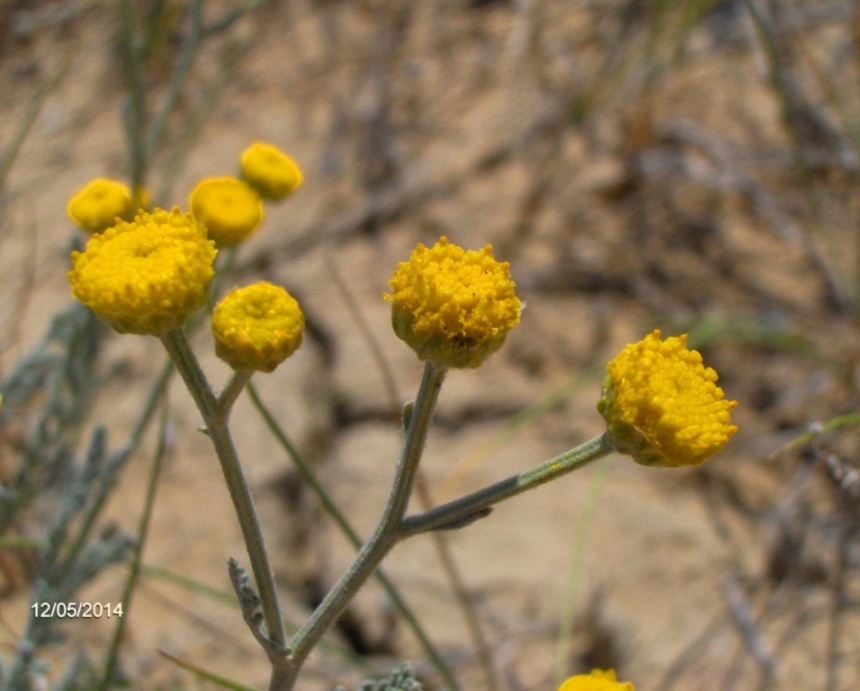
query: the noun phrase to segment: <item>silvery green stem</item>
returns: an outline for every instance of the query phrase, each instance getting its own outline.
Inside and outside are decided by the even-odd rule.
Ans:
[[[224,418],[225,423],[234,404],[240,394],[253,376],[254,372],[249,370],[240,370],[233,372],[226,385],[219,395],[216,402],[216,408],[218,415]]]
[[[286,637],[266,548],[250,489],[239,461],[227,423],[227,411],[223,405],[225,400],[235,399],[237,385],[247,382],[247,376],[238,373],[233,379],[220,400],[216,398],[181,329],[174,329],[160,338],[195,401],[206,426],[206,431],[214,446],[241,528],[261,602],[261,606],[269,637],[277,651],[285,651]],[[267,651],[274,666],[272,651]]]
[[[460,527],[488,514],[494,505],[587,465],[603,457],[613,450],[608,434],[604,433],[576,447],[529,470],[417,515],[411,516],[402,521],[396,539],[403,539],[434,529]]]
[[[303,627],[293,637],[290,642],[293,674],[286,685],[282,687],[283,691],[290,691],[293,687],[300,668],[311,651],[326,631],[336,620],[353,597],[373,573],[378,565],[398,540],[398,529],[408,505],[425,442],[430,421],[446,371],[427,363],[411,414],[393,484],[386,507],[372,535],[359,552],[355,560],[317,608]]]

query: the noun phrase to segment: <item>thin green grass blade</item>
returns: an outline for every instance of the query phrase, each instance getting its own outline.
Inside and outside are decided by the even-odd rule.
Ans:
[[[592,481],[586,503],[576,524],[571,552],[570,567],[568,571],[556,658],[556,685],[561,684],[568,673],[569,653],[573,637],[576,602],[590,534],[598,504],[609,475],[610,464],[607,459],[602,459],[597,466],[597,471]]]
[[[223,676],[205,669],[199,666],[181,659],[168,653],[164,650],[158,649],[159,654],[177,665],[193,673],[200,679],[208,681],[216,684],[222,688],[234,691],[261,691],[253,687],[246,686],[238,682],[229,679]]]

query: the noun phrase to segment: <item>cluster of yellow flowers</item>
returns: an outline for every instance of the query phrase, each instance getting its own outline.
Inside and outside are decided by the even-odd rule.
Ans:
[[[294,161],[274,146],[256,141],[242,153],[240,163],[241,173],[240,178],[226,176],[205,179],[196,186],[189,198],[190,212],[208,228],[210,238],[219,246],[234,245],[244,241],[257,231],[264,219],[263,200],[280,201],[296,190],[302,183],[302,173]]]
[[[131,193],[123,183],[104,179],[94,180],[75,195],[68,205],[68,216],[91,235],[84,252],[72,252],[72,268],[68,274],[73,294],[120,333],[163,335],[182,326],[191,314],[206,305],[218,247],[234,245],[250,237],[263,221],[263,199],[274,201],[284,199],[301,185],[303,175],[295,162],[274,146],[256,141],[241,154],[241,178],[222,177],[205,179],[196,186],[189,199],[190,214],[177,209],[145,211],[146,192]],[[263,282],[230,292],[213,311],[212,328],[218,355],[235,369],[270,372],[300,346],[305,318],[297,302],[283,288]]]
[[[640,342],[629,345],[609,364],[598,411],[605,417],[612,446],[642,465],[670,467],[698,465],[725,446],[738,427],[730,423],[730,412],[737,402],[726,400],[713,369],[704,367],[700,353],[686,348],[687,335],[662,340],[657,329]],[[496,262],[490,245],[479,251],[466,251],[442,238],[431,249],[419,243],[408,262],[400,263],[390,283],[393,292],[383,297],[392,303],[393,331],[415,351],[419,358],[444,368],[476,367],[503,344],[509,331],[519,323],[522,304],[517,297],[507,262]]]
[[[283,199],[300,185],[303,177],[297,165],[277,148],[257,142],[241,155],[241,178],[208,178],[197,185],[189,198],[191,213],[140,210],[131,221],[132,196],[123,184],[99,178],[70,200],[69,215],[93,234],[84,252],[73,252],[69,278],[74,295],[120,332],[160,335],[183,324],[187,317],[206,302],[217,247],[239,243],[256,231],[263,219],[263,199]],[[614,449],[645,465],[671,467],[697,465],[722,448],[737,430],[729,415],[737,402],[726,400],[713,369],[704,367],[700,353],[686,348],[686,335],[662,340],[658,330],[639,342],[628,346],[610,363],[598,409],[605,419]],[[390,282],[393,330],[420,358],[440,368],[475,368],[503,345],[509,332],[519,323],[522,307],[508,263],[495,260],[491,245],[476,251],[463,249],[442,237],[432,248],[419,243],[408,261],[399,264]],[[299,305],[280,287],[259,283],[228,294],[213,312],[212,326],[219,356],[236,368],[270,371],[300,345],[304,319]]]
[[[145,209],[145,192],[132,193],[120,182],[97,179],[72,198],[67,211],[72,219],[92,235],[84,252],[73,252],[68,277],[74,295],[119,332],[162,336],[183,326],[190,315],[207,304],[218,249],[244,241],[258,229],[264,218],[263,200],[284,199],[303,182],[298,166],[277,148],[257,142],[241,155],[241,178],[219,177],[200,181],[189,197],[190,212]],[[644,465],[670,467],[697,465],[723,448],[737,430],[729,416],[737,402],[726,400],[715,370],[704,366],[700,353],[687,348],[687,335],[663,339],[657,329],[637,343],[628,345],[609,363],[598,410],[606,421],[608,446]],[[399,263],[390,282],[391,319],[394,333],[411,347],[419,359],[440,370],[477,367],[502,346],[511,330],[520,322],[522,307],[508,263],[495,260],[490,244],[479,250],[465,250],[442,237],[431,248],[419,243],[408,261]],[[211,325],[218,356],[236,370],[271,372],[301,345],[305,317],[295,299],[283,288],[264,281],[230,291],[212,310]],[[613,670],[570,677],[558,691],[633,691],[633,684],[618,682]]]

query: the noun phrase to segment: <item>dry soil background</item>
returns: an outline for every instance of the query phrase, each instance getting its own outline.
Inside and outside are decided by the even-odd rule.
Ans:
[[[813,423],[857,409],[857,330],[854,307],[858,220],[857,146],[860,118],[860,15],[851,2],[758,2],[764,34],[743,2],[491,2],[303,2],[265,3],[203,45],[148,182],[161,205],[183,204],[199,177],[233,173],[240,151],[253,140],[273,141],[301,163],[307,181],[294,199],[270,209],[263,229],[239,251],[233,284],[264,278],[284,284],[301,301],[312,327],[301,351],[272,375],[256,378],[262,396],[363,533],[370,532],[384,501],[398,447],[398,407],[414,393],[422,367],[390,331],[383,293],[394,267],[419,243],[445,236],[472,249],[493,242],[497,258],[509,261],[527,310],[502,351],[478,371],[454,372],[446,380],[423,466],[437,503],[504,478],[602,431],[595,408],[603,366],[622,346],[657,327],[672,334],[690,330],[737,406],[739,432],[726,451],[699,470],[654,471],[618,457],[499,506],[490,518],[445,536],[489,643],[502,689],[553,690],[558,630],[571,571],[579,564],[570,670],[612,665],[639,690],[860,689],[857,499],[827,470],[857,465],[857,434],[850,428],[800,452],[775,453]],[[95,176],[128,179],[116,2],[0,1],[0,152],[7,151],[42,90],[50,87],[2,186],[0,261],[4,372],[43,335],[54,313],[70,300],[65,274],[73,229],[64,212],[69,195]],[[136,689],[205,688],[157,650],[262,688],[268,665],[233,607],[148,573],[129,608],[122,667]],[[227,592],[226,559],[245,555],[222,479],[188,396],[175,381],[171,392],[170,455],[161,481],[145,563]],[[308,603],[343,570],[352,553],[246,400],[239,403],[233,426],[271,545],[288,619],[301,622]],[[384,565],[469,691],[488,688],[433,541],[425,536],[398,547]],[[108,424],[114,445],[124,438],[164,357],[155,339],[113,335],[102,358],[106,389],[87,419]],[[350,612],[359,629],[332,635],[335,646],[363,648],[377,671],[412,658],[432,689],[439,683],[421,650],[374,583]],[[126,469],[107,513],[120,530],[135,531],[155,440],[150,438]],[[182,2],[170,3],[146,85],[159,103],[189,27]],[[27,564],[4,574],[0,645],[10,655],[28,607]],[[311,658],[303,690],[357,684],[363,673],[331,651]],[[52,659],[59,665],[81,644],[95,657],[108,641],[108,622],[72,622]],[[118,566],[94,580],[84,599],[115,602],[126,570]],[[15,468],[10,429],[26,429],[28,407],[4,409],[3,468]],[[193,340],[213,383],[227,375],[204,333]],[[378,344],[397,391],[395,405],[366,333]],[[215,22],[235,5],[205,2],[206,22]],[[39,511],[19,534],[39,536]],[[515,417],[533,403],[544,403],[532,416]],[[581,543],[583,515],[597,497]]]

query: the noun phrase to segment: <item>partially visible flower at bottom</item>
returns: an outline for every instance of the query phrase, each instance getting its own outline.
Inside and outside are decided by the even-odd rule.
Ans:
[[[261,197],[256,190],[241,180],[227,176],[218,178],[208,178],[201,181],[194,189],[189,198],[190,211],[198,221],[206,226],[209,236],[219,246],[236,244],[248,238],[258,229],[264,218],[264,211]]]
[[[634,685],[630,682],[618,682],[615,672],[612,669],[604,671],[599,669],[594,669],[589,675],[577,675],[568,679],[559,687],[558,691],[634,691]]]
[[[114,225],[117,219],[130,220],[135,210],[131,193],[126,185],[118,181],[97,177],[76,193],[69,202],[67,209],[68,216],[78,225],[89,233],[99,233]]]
[[[296,300],[282,287],[263,281],[245,287],[232,290],[219,303],[213,311],[211,325],[216,347],[216,354],[234,369],[270,372],[298,349],[303,339],[304,315]]]
[[[279,149],[273,145],[260,142],[254,142],[244,150],[241,156],[241,167],[242,179],[258,191],[263,198],[274,201],[281,200],[293,192],[301,185],[303,178],[300,168],[293,160]]]
[[[725,445],[738,428],[730,423],[730,411],[737,405],[736,401],[726,400],[722,389],[715,384],[719,376],[713,369],[704,366],[699,352],[687,348],[687,335],[661,340],[660,330],[655,330],[642,341],[626,346],[620,354],[609,363],[598,410],[606,421],[611,442],[618,452],[630,455],[636,462],[647,466],[674,467],[699,465]]]
[[[213,263],[217,251],[213,242],[207,239],[206,230],[189,215],[175,208],[171,213],[157,208],[152,214],[140,212],[132,222],[122,222],[91,238],[84,252],[72,252],[72,269],[67,273],[73,295],[119,332],[127,333],[161,335],[182,325],[189,316],[206,303],[209,285],[214,274]]]

